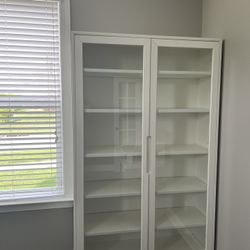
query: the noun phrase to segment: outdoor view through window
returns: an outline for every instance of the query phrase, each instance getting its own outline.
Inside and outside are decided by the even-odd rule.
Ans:
[[[59,1],[9,0],[0,0],[0,202],[10,200],[22,198],[33,198],[63,194],[62,134],[61,118],[61,85],[60,62],[60,36]]]

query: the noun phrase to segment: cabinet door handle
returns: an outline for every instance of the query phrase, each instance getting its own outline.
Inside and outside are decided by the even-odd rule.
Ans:
[[[151,159],[151,136],[147,136],[147,148],[146,153],[147,151],[147,157],[146,170],[149,175],[150,172],[150,167],[151,161],[150,163]]]

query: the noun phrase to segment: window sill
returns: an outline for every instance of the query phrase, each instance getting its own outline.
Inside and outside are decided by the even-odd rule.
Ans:
[[[73,207],[73,199],[71,198],[64,197],[60,198],[56,197],[58,198],[45,199],[39,198],[40,199],[27,200],[11,201],[0,203],[0,213],[16,212],[23,211],[39,210],[48,209],[65,208],[69,208]]]

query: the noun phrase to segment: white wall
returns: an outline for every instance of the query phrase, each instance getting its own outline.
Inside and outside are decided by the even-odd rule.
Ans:
[[[37,211],[10,212],[8,213],[0,213],[0,249],[3,250],[72,250],[73,242],[73,224],[72,220],[73,214],[72,209],[65,208],[63,209],[53,209]]]
[[[217,250],[250,250],[250,145],[250,0],[203,0],[203,35],[217,37],[225,38],[224,66],[223,83],[223,95],[221,125],[221,147],[219,187],[218,228],[217,239],[218,245]]]
[[[200,36],[201,32],[201,26],[202,0],[71,0],[71,9],[72,13],[71,18],[72,30],[106,32],[129,33],[164,35],[189,36]]]

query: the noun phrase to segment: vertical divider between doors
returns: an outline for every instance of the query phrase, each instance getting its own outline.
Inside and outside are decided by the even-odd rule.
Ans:
[[[148,188],[149,184],[148,159],[148,155],[149,147],[148,149],[149,126],[149,122],[150,100],[150,40],[146,39],[144,44],[143,51],[143,80],[142,78],[143,83],[142,104],[142,171],[141,169],[142,177],[142,182],[141,187],[142,191],[141,204],[141,250],[148,250],[148,224],[149,212],[148,208],[149,200],[149,193]]]
[[[155,246],[155,194],[156,162],[156,110],[157,88],[157,81],[158,55],[157,57],[158,51],[158,47],[155,40],[153,38],[151,41],[151,66],[150,70],[151,74],[150,89],[150,133],[151,139],[150,148],[150,160],[149,165],[150,163],[149,174],[149,229],[148,234],[149,250],[154,250]]]

